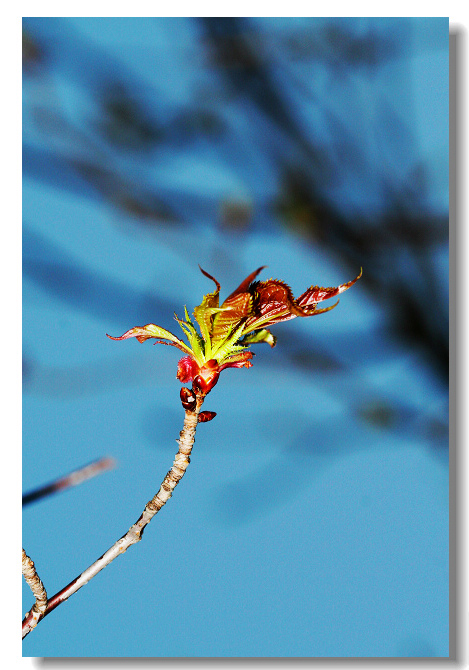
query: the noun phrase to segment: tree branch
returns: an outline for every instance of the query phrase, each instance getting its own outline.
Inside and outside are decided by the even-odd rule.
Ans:
[[[23,547],[22,552],[22,573],[27,583],[31,589],[36,601],[32,608],[25,616],[25,621],[27,621],[27,632],[25,633],[23,628],[23,636],[30,632],[44,615],[48,601],[46,591],[43,584],[38,575],[33,561],[26,553]]]
[[[115,460],[109,457],[104,457],[78,469],[73,471],[66,475],[50,483],[28,492],[22,496],[22,505],[23,507],[51,494],[68,489],[81,483],[97,475],[106,470],[111,469],[115,466]]]
[[[194,443],[199,413],[204,399],[204,395],[198,395],[195,411],[186,410],[183,427],[178,441],[179,447],[173,465],[165,477],[158,492],[146,505],[142,514],[123,537],[122,537],[95,562],[73,581],[49,599],[41,615],[37,618],[33,613],[35,605],[23,620],[23,638],[37,625],[38,621],[44,617],[75,593],[118,556],[122,554],[132,545],[141,540],[144,529],[158,511],[162,508],[172,495],[174,489],[185,473],[190,461],[190,454]]]

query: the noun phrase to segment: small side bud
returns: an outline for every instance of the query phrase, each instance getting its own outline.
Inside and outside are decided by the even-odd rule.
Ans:
[[[188,388],[184,387],[180,391],[180,396],[182,405],[184,409],[190,411],[194,411],[196,407],[196,398],[194,392]]]
[[[216,416],[216,412],[208,411],[202,411],[198,416],[198,422],[206,422],[210,421]]]

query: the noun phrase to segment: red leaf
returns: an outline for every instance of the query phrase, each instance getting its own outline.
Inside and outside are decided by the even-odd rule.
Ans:
[[[253,280],[260,272],[263,269],[268,266],[261,266],[255,271],[250,274],[238,287],[238,288],[229,295],[225,302],[237,294],[248,291],[249,287]]]
[[[204,275],[208,278],[212,280],[216,285],[217,289],[217,293],[219,292],[221,287],[218,281],[212,276],[201,268],[200,264],[199,267],[199,268]]]
[[[297,299],[297,303],[303,308],[310,307],[319,302],[336,296],[337,295],[342,293],[350,288],[362,275],[362,269],[359,274],[355,279],[340,285],[337,287],[325,287],[313,286],[309,288]]]

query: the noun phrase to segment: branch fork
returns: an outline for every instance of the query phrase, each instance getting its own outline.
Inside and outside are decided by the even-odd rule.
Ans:
[[[177,442],[179,447],[172,466],[166,475],[157,493],[146,505],[140,517],[121,538],[79,576],[55,595],[48,599],[45,589],[36,572],[33,561],[28,557],[23,548],[23,574],[33,593],[36,598],[36,602],[23,620],[22,631],[23,638],[31,632],[43,618],[86,584],[105,567],[134,544],[140,541],[144,530],[147,525],[171,497],[175,488],[184,475],[190,461],[190,456],[194,442],[200,409],[204,400],[204,395],[198,393],[194,410],[186,410],[183,427]]]

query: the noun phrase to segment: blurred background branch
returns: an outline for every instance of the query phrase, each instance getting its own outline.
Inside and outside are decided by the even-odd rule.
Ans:
[[[87,465],[77,469],[45,485],[41,486],[22,495],[22,506],[24,507],[43,498],[78,485],[106,471],[115,467],[115,460],[109,457],[105,457],[94,461]]]

